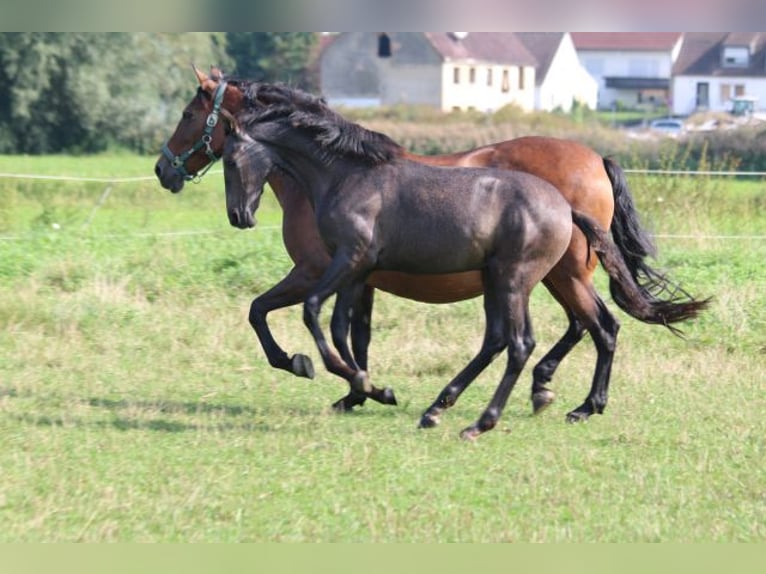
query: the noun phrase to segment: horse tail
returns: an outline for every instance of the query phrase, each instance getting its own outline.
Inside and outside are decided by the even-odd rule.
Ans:
[[[678,336],[682,332],[671,324],[694,318],[709,305],[709,299],[697,300],[682,291],[682,296],[674,295],[666,299],[660,299],[638,283],[632,270],[617,244],[609,238],[609,234],[594,220],[583,213],[572,210],[573,223],[585,234],[589,245],[596,253],[610,280],[610,290],[612,297],[619,307],[636,319],[649,324],[660,324],[665,326]]]

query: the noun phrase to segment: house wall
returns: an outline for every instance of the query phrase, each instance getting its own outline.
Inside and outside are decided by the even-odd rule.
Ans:
[[[582,64],[590,74],[597,80],[599,88],[598,101],[598,108],[610,108],[618,101],[626,105],[632,106],[638,103],[638,92],[634,90],[619,90],[606,87],[605,77],[641,77],[670,79],[674,52],[646,51],[615,51],[581,50],[579,56]]]
[[[341,34],[323,52],[320,62],[320,74],[321,92],[330,105],[362,106],[371,105],[380,105],[382,92],[380,72],[377,60],[377,38],[375,34],[362,33]]]
[[[535,87],[535,69],[530,66],[523,67],[508,65],[499,65],[484,63],[445,62],[441,69],[442,102],[441,109],[446,112],[457,109],[466,110],[476,110],[484,112],[494,111],[508,104],[514,104],[528,111],[534,109]],[[455,70],[459,70],[459,81],[455,83]],[[492,77],[491,85],[487,80],[490,69]],[[474,81],[471,83],[471,69],[474,69]]]
[[[549,111],[559,108],[566,112],[570,111],[575,99],[593,110],[597,107],[598,83],[584,68],[580,62],[570,35],[566,33],[562,38],[561,44],[549,67],[548,72],[539,85],[536,91],[535,109]]]
[[[735,96],[737,90],[742,91],[741,95],[753,96],[758,98],[756,109],[761,110],[766,108],[766,78],[738,77],[688,76],[678,76],[673,79],[671,92],[672,110],[675,115],[688,115],[698,110],[697,103],[697,88],[699,83],[707,83],[709,102],[707,109],[711,111],[729,111],[729,98]],[[729,97],[725,97],[728,91]],[[729,88],[724,88],[725,84]]]

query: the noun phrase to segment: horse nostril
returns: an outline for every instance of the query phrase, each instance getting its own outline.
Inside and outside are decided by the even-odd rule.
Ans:
[[[233,226],[239,226],[239,223],[240,219],[239,214],[237,210],[232,210],[229,212],[229,216],[230,224]]]
[[[157,177],[160,178],[162,177],[162,170],[161,166],[157,163],[154,170]]]

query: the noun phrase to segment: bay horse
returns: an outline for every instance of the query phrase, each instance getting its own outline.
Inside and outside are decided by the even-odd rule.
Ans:
[[[523,137],[459,153],[428,157],[401,150],[402,157],[432,165],[513,169],[531,173],[553,184],[574,209],[591,217],[603,228],[609,228],[629,273],[648,303],[643,313],[637,313],[625,301],[620,285],[610,279],[610,292],[617,305],[641,322],[664,325],[677,333],[674,324],[695,317],[709,302],[694,299],[647,262],[657,252],[649,234],[643,229],[622,169],[613,161],[574,141],[545,137]],[[556,396],[547,386],[564,358],[588,331],[598,354],[589,399],[566,416],[569,421],[583,420],[604,410],[608,383],[619,324],[595,290],[592,280],[598,258],[581,254],[590,251],[585,236],[575,228],[568,249],[542,282],[564,309],[570,324],[562,337],[534,368],[531,393],[533,410],[537,414],[551,404]],[[299,376],[314,377],[314,369],[310,358],[302,354],[288,355],[273,338],[266,321],[269,311],[301,303],[331,261],[317,229],[313,210],[299,183],[277,169],[269,174],[268,182],[283,209],[283,241],[294,266],[287,276],[252,302],[249,318],[271,365]],[[252,104],[245,94],[259,85],[249,80],[225,79],[215,68],[209,77],[195,68],[199,86],[196,94],[183,111],[182,117],[156,164],[155,173],[163,186],[175,193],[223,154],[224,130],[219,118],[222,109],[235,115]],[[448,303],[478,296],[482,291],[481,273],[473,271],[436,275],[377,270],[369,276],[359,304],[352,315],[351,329],[354,355],[359,366],[366,370],[374,287],[399,296],[428,303]],[[350,409],[364,400],[350,394],[334,404],[336,408]]]

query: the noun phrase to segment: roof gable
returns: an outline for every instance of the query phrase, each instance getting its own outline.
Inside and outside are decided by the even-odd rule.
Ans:
[[[749,76],[766,77],[766,33],[704,33],[694,32],[685,34],[683,43],[678,58],[673,67],[673,75],[680,76],[698,75],[703,76]],[[727,47],[748,47],[750,52],[747,66],[723,66],[723,50]]]
[[[538,63],[536,73],[537,83],[542,82],[547,75],[549,69],[560,47],[565,34],[558,32],[525,32],[523,33],[517,33],[518,38],[536,59]]]
[[[537,60],[514,33],[486,32],[472,32],[465,35],[461,33],[446,33],[424,32],[425,36],[444,60],[474,60],[488,63],[536,66]]]

